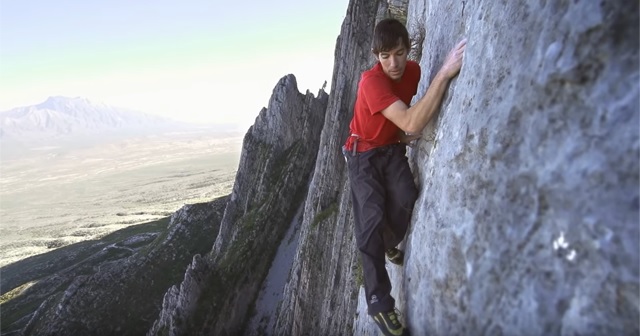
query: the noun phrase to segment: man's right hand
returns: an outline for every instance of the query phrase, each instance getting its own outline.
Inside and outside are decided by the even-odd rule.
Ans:
[[[467,42],[466,38],[458,43],[448,54],[440,71],[445,78],[450,79],[456,76],[459,72],[462,65],[462,61]]]

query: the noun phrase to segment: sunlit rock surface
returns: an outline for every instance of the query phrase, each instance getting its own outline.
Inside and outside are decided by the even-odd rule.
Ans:
[[[637,334],[639,317],[638,196],[639,149],[638,134],[638,2],[482,2],[450,1],[412,1],[408,6],[408,25],[413,36],[419,29],[428,32],[417,54],[424,73],[417,96],[421,98],[447,53],[462,37],[469,39],[465,63],[459,77],[450,86],[438,118],[429,126],[409,157],[421,192],[406,241],[407,257],[405,268],[389,267],[402,318],[415,335],[486,334],[530,335],[553,334]],[[335,93],[330,101],[313,182],[307,200],[299,253],[295,262],[278,325],[282,334],[333,334],[376,335],[377,331],[360,296],[347,181],[339,152],[351,115],[358,72],[369,66],[367,56],[373,24],[386,4],[353,0],[350,4],[336,51]]]
[[[638,2],[548,1],[479,2],[469,1],[412,1],[409,12],[409,25],[423,22],[427,30],[421,61],[423,75],[418,96],[422,96],[447,52],[461,37],[469,40],[461,74],[450,86],[439,117],[427,131],[412,155],[413,168],[421,189],[407,243],[407,259],[404,271],[395,273],[394,284],[401,287],[401,307],[414,334],[440,335],[475,334],[496,335],[566,335],[637,334],[639,326],[638,188],[639,184],[638,39]]]

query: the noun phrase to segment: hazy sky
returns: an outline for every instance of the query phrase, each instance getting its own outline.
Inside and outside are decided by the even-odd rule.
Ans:
[[[95,101],[189,121],[252,123],[262,106],[266,106],[272,90],[279,78],[289,73],[296,75],[300,92],[311,90],[315,95],[325,80],[331,82],[335,42],[345,15],[348,0],[328,0],[320,2],[293,0],[245,0],[235,1],[173,0],[108,0],[99,1],[77,0],[0,0],[0,111],[42,102],[49,96],[85,97]]]

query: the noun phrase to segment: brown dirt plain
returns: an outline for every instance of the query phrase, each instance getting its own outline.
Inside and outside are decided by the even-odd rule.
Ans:
[[[239,132],[222,134],[203,130],[195,130],[90,142],[77,140],[60,145],[51,145],[21,148],[24,155],[3,155],[0,164],[0,267],[52,249],[81,241],[97,238],[122,228],[167,216],[186,204],[208,201],[231,192],[239,160],[243,135]]]

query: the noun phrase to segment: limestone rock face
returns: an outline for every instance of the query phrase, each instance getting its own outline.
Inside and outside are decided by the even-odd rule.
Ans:
[[[147,334],[152,335],[167,333],[174,335],[180,335],[185,333],[189,326],[183,322],[190,319],[191,315],[197,306],[197,302],[203,290],[207,285],[206,280],[211,272],[211,263],[199,254],[193,257],[192,262],[185,272],[183,281],[177,286],[173,286],[165,293],[162,304],[162,308],[152,327]]]
[[[412,1],[409,11],[409,27],[423,21],[427,32],[420,63],[424,72],[417,97],[422,96],[449,49],[463,37],[469,38],[462,73],[451,83],[438,118],[424,133],[418,147],[410,155],[421,192],[406,241],[407,265],[392,277],[406,318],[413,334],[446,335],[472,334],[565,335],[638,334],[639,313],[639,216],[638,2],[550,1]]]
[[[462,73],[449,85],[439,116],[424,130],[423,137],[410,152],[411,166],[421,191],[414,213],[411,229],[401,247],[406,249],[405,267],[388,266],[397,303],[413,335],[499,334],[516,335],[560,334],[564,335],[637,334],[639,315],[639,210],[638,9],[638,2],[541,1],[535,2],[423,1],[409,3],[407,26],[415,37],[418,28],[428,32],[417,53],[423,72],[417,98],[423,96],[449,50],[464,36],[469,40]],[[378,331],[367,314],[358,279],[358,263],[352,231],[351,207],[344,166],[339,149],[347,134],[359,73],[372,65],[367,55],[374,21],[393,4],[351,0],[337,45],[334,82],[314,175],[306,203],[299,248],[278,319],[277,334],[337,334],[376,335]]]

